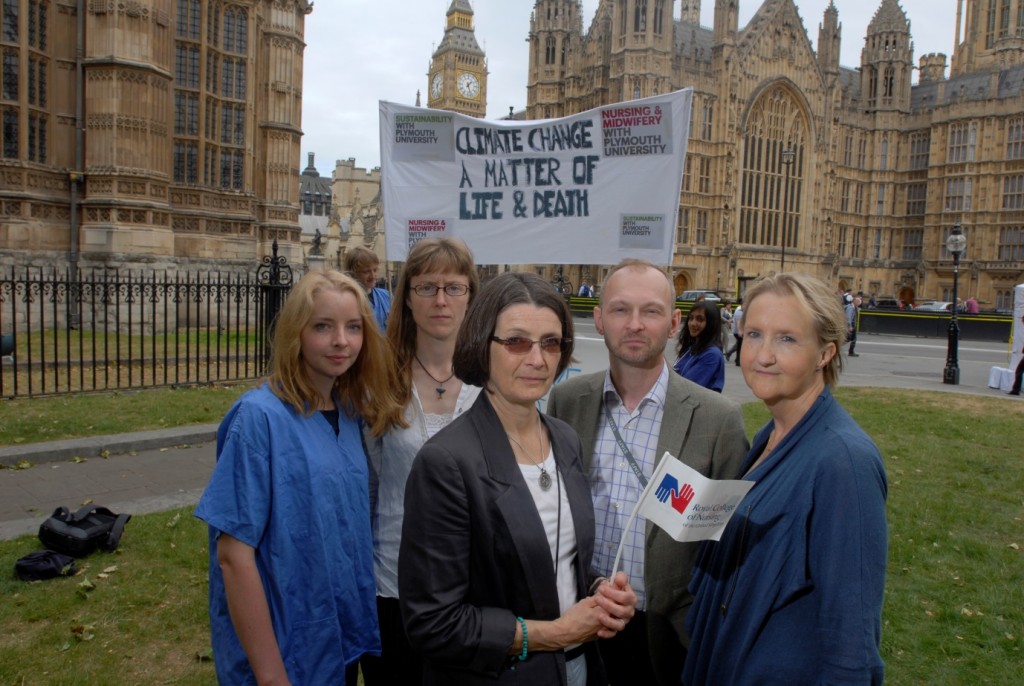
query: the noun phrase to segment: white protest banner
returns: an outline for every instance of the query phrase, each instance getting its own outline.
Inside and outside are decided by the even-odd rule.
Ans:
[[[666,452],[651,478],[638,504],[638,513],[663,529],[674,539],[681,542],[705,540],[718,540],[727,523],[735,512],[739,503],[755,482],[738,480],[714,480],[707,478]]]
[[[643,258],[664,266],[671,263],[692,100],[692,88],[669,94],[609,105],[560,119],[530,121],[482,120],[450,112],[380,102],[381,172],[387,260],[404,261],[411,245],[430,236],[455,236],[467,242],[479,264],[613,264],[625,257]]]

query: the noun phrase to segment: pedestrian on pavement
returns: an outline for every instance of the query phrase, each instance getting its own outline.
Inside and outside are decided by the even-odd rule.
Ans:
[[[733,313],[731,324],[732,333],[735,341],[733,346],[725,353],[725,359],[728,361],[734,353],[736,357],[735,362],[736,366],[740,366],[740,353],[742,348],[743,338],[743,331],[742,327],[743,313],[742,301],[737,301],[737,305]]]
[[[862,300],[860,296],[854,296],[846,295],[845,313],[847,328],[847,333],[846,338],[849,344],[847,355],[850,357],[857,357],[860,355],[855,352],[855,348],[857,339],[857,330],[859,322],[858,314]]]
[[[1008,392],[1009,395],[1019,396],[1021,394],[1022,384],[1022,380],[1024,380],[1024,355],[1022,355],[1021,359],[1016,367],[1014,381],[1011,391]],[[1022,316],[1021,321],[1024,325],[1024,316]],[[1022,347],[1022,353],[1024,353],[1024,347]]]
[[[380,331],[384,332],[387,328],[387,323],[391,305],[391,294],[384,288],[376,287],[380,261],[376,253],[364,247],[358,246],[349,250],[344,257],[344,268],[346,273],[362,285],[372,309]]]
[[[381,656],[364,656],[360,664],[366,686],[423,683],[422,659],[408,644],[399,611],[398,561],[404,515],[405,487],[414,458],[425,442],[475,403],[480,387],[464,383],[454,372],[452,359],[458,332],[468,307],[480,289],[474,259],[468,247],[457,238],[419,240],[410,250],[398,281],[387,334],[396,358],[396,367],[401,380],[396,399],[404,406],[405,427],[396,427],[380,436],[364,435],[371,466],[371,514],[374,536],[374,566],[377,585],[377,605],[382,645]]]
[[[216,467],[194,514],[209,525],[209,595],[211,636],[218,681],[223,684],[278,683],[312,685],[330,683],[356,685],[360,656],[380,651],[377,621],[369,508],[368,468],[359,425],[364,424],[377,436],[402,422],[402,408],[392,393],[398,382],[388,344],[379,331],[362,287],[349,277],[332,271],[308,273],[293,287],[278,316],[273,337],[269,377],[260,387],[243,395],[230,409],[218,429]]]
[[[680,329],[677,341],[677,359],[673,367],[674,371],[681,376],[701,386],[720,393],[725,383],[725,362],[722,350],[719,346],[721,325],[719,310],[716,305],[707,301],[695,303],[688,314],[686,321]]]
[[[837,683],[882,684],[884,668],[879,652],[887,550],[886,499],[887,481],[879,449],[830,393],[842,368],[841,346],[845,338],[846,323],[839,303],[825,282],[805,274],[785,273],[762,278],[746,292],[745,337],[741,365],[745,382],[769,410],[772,419],[758,431],[740,473],[754,483],[717,541],[707,541],[697,562],[691,587],[696,597],[686,623],[692,639],[681,681],[688,686],[767,683],[810,684]]]
[[[730,301],[725,301],[720,310],[721,325],[720,330],[721,339],[719,344],[723,352],[729,350],[731,341],[732,329],[731,331],[733,313]]]
[[[667,451],[711,479],[735,478],[748,446],[739,405],[670,371],[663,352],[681,320],[674,304],[672,283],[665,272],[646,260],[627,259],[612,268],[602,287],[600,305],[594,309],[594,322],[609,351],[608,370],[579,376],[554,386],[546,410],[576,428],[582,439],[583,467],[591,484],[597,536],[593,567],[601,575],[610,575],[619,543],[624,539],[622,565],[638,595],[637,615],[620,635],[598,645],[610,678],[604,683],[616,686],[640,684],[678,684],[689,641],[683,623],[693,597],[686,591],[699,543],[678,543],[662,530],[630,515],[659,459]]]
[[[408,479],[399,562],[399,601],[410,644],[424,656],[424,683],[458,686],[497,683],[570,686],[606,684],[593,639],[610,637],[623,629],[633,615],[636,597],[622,572],[611,582],[601,582],[590,573],[595,526],[586,479],[581,470],[579,437],[566,423],[540,415],[536,405],[573,358],[573,321],[565,300],[536,274],[509,271],[490,280],[470,307],[456,343],[453,372],[464,381],[486,389],[467,412],[425,443],[417,456]]]

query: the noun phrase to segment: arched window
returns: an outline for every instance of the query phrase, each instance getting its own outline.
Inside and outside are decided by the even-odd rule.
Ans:
[[[634,32],[645,32],[647,27],[647,8],[648,0],[636,0],[636,3],[634,11]]]
[[[880,161],[880,170],[886,170],[887,168],[888,150],[889,142],[887,137],[883,137],[881,142]]]
[[[556,47],[556,40],[554,36],[548,36],[546,40],[545,59],[545,65],[551,65],[555,63]]]
[[[743,147],[740,210],[739,242],[765,246],[795,248],[800,245],[800,211],[807,153],[806,141],[808,136],[806,120],[799,106],[785,88],[777,85],[760,96],[751,109],[745,128]],[[793,162],[787,168],[783,155],[788,145],[793,151]]]

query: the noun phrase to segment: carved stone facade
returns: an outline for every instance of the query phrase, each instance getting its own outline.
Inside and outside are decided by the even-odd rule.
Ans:
[[[839,287],[912,299],[949,299],[953,279],[952,260],[943,243],[954,225],[961,224],[969,241],[960,272],[960,295],[977,297],[986,307],[1005,309],[1011,305],[1013,288],[1024,272],[1024,0],[956,0],[959,43],[953,51],[951,75],[946,79],[946,55],[930,54],[919,58],[919,83],[912,85],[913,49],[908,18],[896,0],[882,0],[867,30],[858,69],[839,66],[841,27],[834,3],[823,13],[815,51],[793,0],[765,0],[745,28],[738,27],[738,0],[716,0],[712,29],[699,26],[700,0],[683,0],[681,20],[674,20],[675,0],[602,0],[585,33],[578,0],[535,0],[530,23],[527,119],[563,116],[610,103],[692,87],[695,93],[672,268],[678,290],[715,287],[732,295],[742,294],[749,280],[781,268],[807,271]],[[587,265],[570,269],[570,279],[600,279],[607,267]],[[793,151],[793,164],[785,165],[783,151]]]
[[[0,41],[4,62],[0,172],[0,263],[22,265],[252,268],[277,240],[288,260],[300,259],[298,208],[304,22],[313,5],[306,0],[15,0],[3,3]]]
[[[485,117],[487,101],[487,78],[486,57],[475,38],[474,27],[474,12],[468,0],[452,0],[446,15],[446,27],[443,39],[432,56],[428,74],[428,107],[435,109],[444,109],[476,117]]]

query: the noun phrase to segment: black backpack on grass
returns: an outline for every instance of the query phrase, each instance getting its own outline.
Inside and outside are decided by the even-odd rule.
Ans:
[[[55,510],[52,516],[42,523],[39,530],[39,538],[48,549],[75,557],[85,557],[98,548],[108,552],[116,550],[119,544],[124,527],[132,515],[127,514],[117,514],[104,507],[88,505],[73,513],[67,507],[60,507]]]

